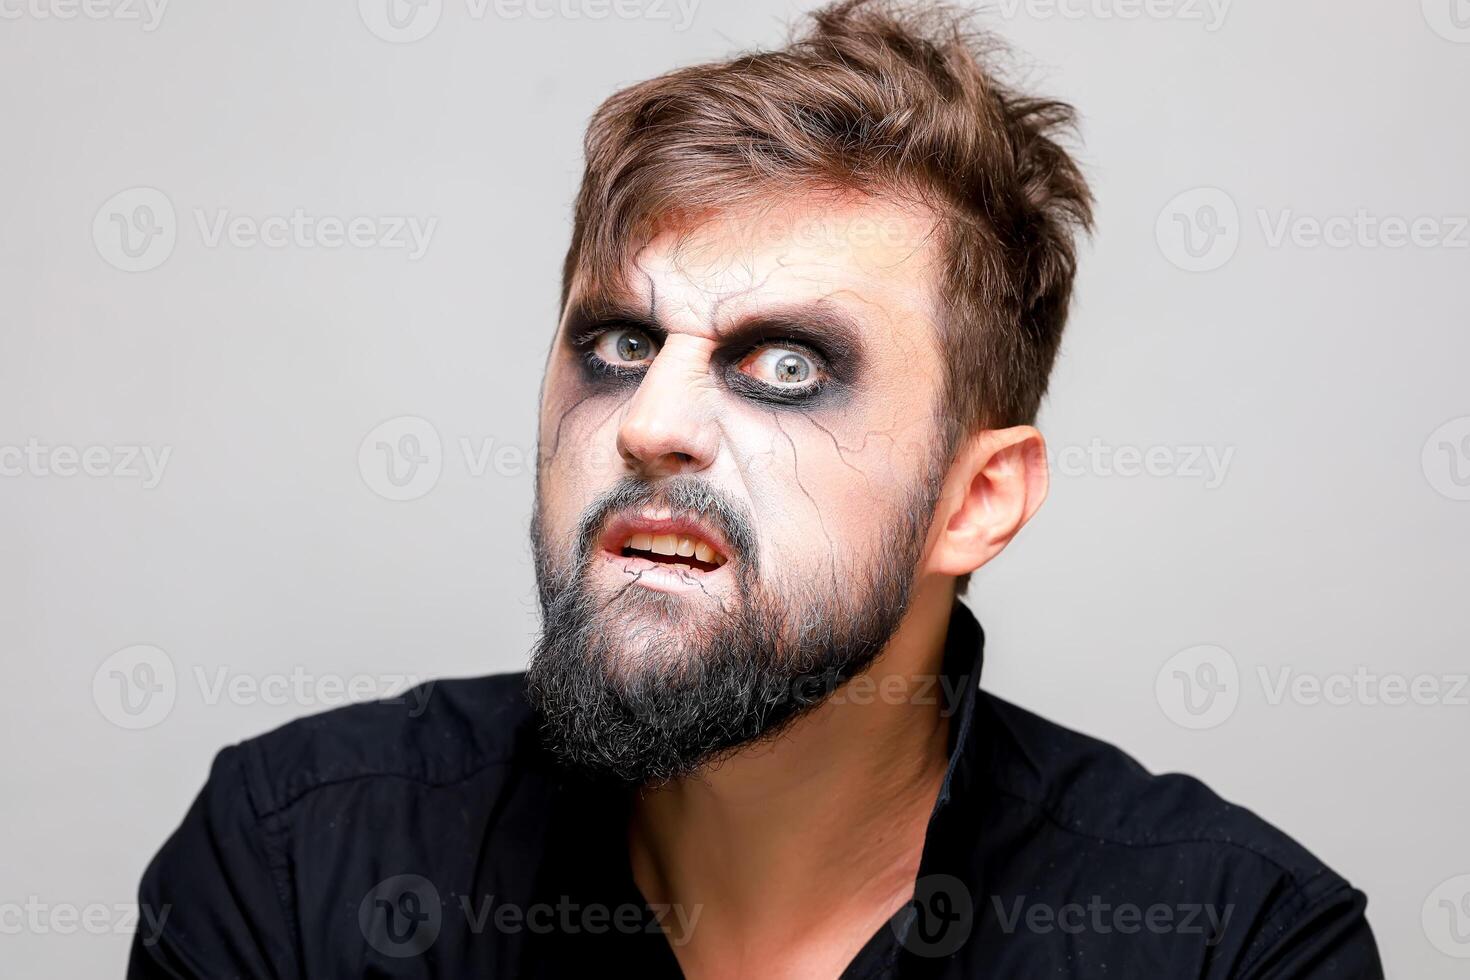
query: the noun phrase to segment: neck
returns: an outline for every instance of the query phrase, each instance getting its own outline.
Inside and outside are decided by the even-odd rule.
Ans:
[[[752,747],[694,775],[642,793],[634,804],[629,847],[636,882],[650,904],[671,904],[678,912],[670,939],[686,975],[746,975],[746,967],[791,975],[837,974],[878,927],[911,898],[928,820],[947,765],[948,721],[934,679],[940,672],[953,595],[952,579],[921,579],[898,630],[871,667],[773,741]]]

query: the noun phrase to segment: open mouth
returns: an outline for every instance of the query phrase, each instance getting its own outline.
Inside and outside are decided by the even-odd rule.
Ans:
[[[624,542],[619,553],[624,557],[640,557],[657,563],[688,567],[704,572],[712,571],[724,564],[728,560],[704,539],[686,535],[644,533],[631,534]]]
[[[667,512],[646,511],[640,515],[631,514],[614,518],[602,537],[602,546],[605,552],[616,557],[638,559],[680,570],[702,573],[714,572],[729,562],[729,548],[715,531],[694,517],[674,517]]]

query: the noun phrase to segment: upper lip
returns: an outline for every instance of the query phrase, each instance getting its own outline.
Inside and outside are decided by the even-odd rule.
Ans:
[[[601,548],[615,555],[621,554],[625,542],[634,534],[686,536],[704,541],[726,560],[734,558],[729,542],[714,526],[695,515],[680,515],[654,509],[640,512],[625,512],[614,515],[608,522],[600,537]]]

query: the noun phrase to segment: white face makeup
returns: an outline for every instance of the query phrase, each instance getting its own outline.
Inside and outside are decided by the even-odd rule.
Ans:
[[[938,250],[929,213],[867,197],[793,201],[762,214],[721,217],[656,237],[633,256],[625,299],[582,295],[575,284],[550,354],[541,405],[538,520],[552,560],[569,569],[580,523],[599,497],[624,480],[696,479],[746,517],[763,593],[846,594],[891,549],[896,511],[929,473],[942,429],[938,421],[944,377],[935,321]],[[664,593],[667,602],[634,602],[617,620],[633,640],[637,625],[673,632],[696,629],[735,599],[742,559],[717,522],[648,505],[608,514],[589,556],[584,584],[611,604],[627,589]]]

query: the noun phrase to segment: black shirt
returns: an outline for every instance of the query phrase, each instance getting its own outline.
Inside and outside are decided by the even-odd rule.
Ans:
[[[144,874],[139,902],[166,916],[160,936],[140,929],[134,941],[128,977],[271,978],[680,976],[677,962],[659,922],[700,910],[649,908],[632,880],[626,844],[629,791],[569,774],[544,753],[520,674],[436,682],[427,696],[356,705],[304,719],[220,752],[199,799]],[[983,636],[970,611],[956,602],[946,645],[943,691],[954,691],[950,761],[926,834],[914,900],[873,936],[843,974],[848,977],[1378,978],[1383,973],[1364,914],[1365,897],[1285,835],[1184,775],[1152,776],[1119,750],[1046,721],[977,689]]]

